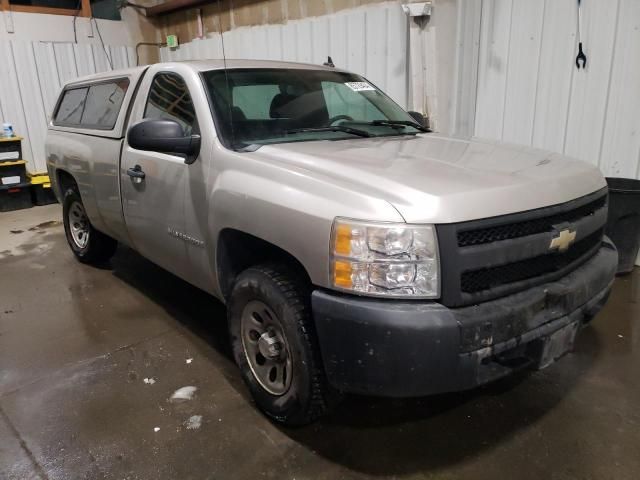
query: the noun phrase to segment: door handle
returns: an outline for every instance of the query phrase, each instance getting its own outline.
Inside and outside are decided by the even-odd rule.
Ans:
[[[133,179],[134,183],[140,183],[145,177],[146,176],[144,172],[141,168],[140,165],[136,165],[133,167],[128,169],[127,171],[127,175],[128,175]]]

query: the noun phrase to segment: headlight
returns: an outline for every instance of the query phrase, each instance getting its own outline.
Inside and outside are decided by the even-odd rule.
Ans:
[[[430,225],[416,225],[362,222],[338,218],[334,222],[332,232],[331,282],[335,288],[356,293],[378,296],[437,298],[439,294],[439,262],[435,228]]]

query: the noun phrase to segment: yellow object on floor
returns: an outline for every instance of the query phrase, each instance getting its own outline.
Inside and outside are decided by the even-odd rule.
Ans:
[[[29,174],[30,183],[33,185],[42,185],[43,188],[50,188],[51,186],[50,179],[48,175],[44,174]]]

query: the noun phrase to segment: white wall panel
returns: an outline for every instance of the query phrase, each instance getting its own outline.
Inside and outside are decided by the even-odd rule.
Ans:
[[[311,24],[312,44],[312,50],[313,54],[312,58],[312,62],[319,61],[325,62],[330,53],[330,23],[329,18],[325,16],[326,17],[319,17]]]
[[[295,23],[287,23],[281,27],[282,37],[283,37],[282,60],[289,61],[295,60],[298,56],[297,28]],[[273,59],[278,59],[275,50],[273,53]]]
[[[58,74],[58,67],[55,59],[53,43],[33,42],[32,44],[34,51],[36,64],[38,71],[38,78],[44,80],[39,82],[44,105],[44,109],[47,114],[53,110],[61,87]],[[91,64],[95,65],[92,59]]]
[[[55,58],[58,68],[59,81],[61,85],[78,77],[78,72],[72,43],[54,43],[54,52]]]
[[[502,139],[504,120],[504,113],[507,85],[507,75],[509,60],[509,49],[513,0],[484,0],[482,8],[480,35],[480,44],[478,78],[478,93],[476,110],[475,133],[478,137],[495,138]]]
[[[0,42],[0,122],[9,122],[13,124],[15,132],[24,138],[23,145],[23,157],[27,162],[27,167],[30,172],[37,173],[46,171],[46,162],[44,148],[48,121],[62,85],[78,77],[112,69],[101,45],[77,44],[70,42],[49,42],[22,40],[8,40]],[[135,51],[134,47],[116,46],[105,46],[112,60],[114,69],[131,67],[135,65]]]
[[[563,153],[598,165],[605,175],[640,178],[640,98],[638,94],[640,83],[640,0],[582,1],[582,40],[588,61],[586,70],[575,68],[576,50],[577,1],[570,0],[483,0],[478,69],[478,85],[474,132],[476,136],[530,145]]]
[[[348,65],[348,42],[347,37],[348,33],[348,19],[347,15],[341,15],[335,17],[329,25],[329,51],[333,61],[337,65]]]
[[[20,88],[20,83],[15,63],[13,48],[13,42],[0,42],[0,103],[2,103],[3,121],[10,121],[14,126],[14,130],[20,134],[27,131],[28,119],[28,115],[23,106]],[[33,158],[29,136],[25,136],[23,144],[23,158],[28,159]]]
[[[266,31],[267,33],[265,46],[266,45],[272,53],[273,57],[271,58],[278,60],[283,60],[283,28],[279,25],[275,25],[267,27]]]
[[[365,20],[365,70],[367,76],[373,78],[378,79],[374,83],[380,82],[379,87],[386,89],[387,81],[388,62],[387,40],[388,30],[386,9],[376,9],[366,13],[368,14]]]
[[[366,44],[367,40],[365,27],[366,19],[365,13],[361,11],[357,11],[347,15],[347,23],[346,27],[347,39],[347,55],[346,68],[360,74],[366,72]],[[377,80],[371,79],[375,82]]]
[[[600,166],[608,175],[623,177],[640,178],[640,29],[640,3],[636,0],[622,0],[618,17],[618,27],[616,33],[614,59],[611,76],[600,159]]]
[[[93,55],[95,67],[97,72],[109,71],[111,68],[107,54],[101,45],[92,45],[91,47]],[[108,47],[106,50],[108,51]]]
[[[542,37],[540,56],[537,75],[532,75],[537,81],[536,103],[534,109],[534,119],[532,145],[537,147],[550,149],[559,152],[563,151],[572,79],[575,66],[572,60],[575,56],[576,12],[574,3],[566,1],[546,1],[544,11]]]
[[[95,63],[92,50],[91,45],[87,44],[74,44],[73,47],[74,52],[75,62],[78,72],[78,76],[82,76],[89,75],[95,72]]]
[[[312,26],[312,21],[306,20],[308,21],[302,21],[296,22],[296,41],[298,45],[296,61],[306,63],[313,63],[313,57]],[[251,58],[254,56],[249,57],[245,55],[246,58]]]
[[[261,60],[269,58],[269,51],[268,34],[269,28],[265,28],[261,29],[256,29],[252,30],[252,34],[246,37],[243,48],[252,48],[256,59],[260,59]],[[277,51],[274,47],[274,52],[278,52]]]
[[[407,19],[404,15],[398,15],[392,10],[386,9],[383,27],[385,32],[385,47],[383,51],[385,64],[384,80],[383,87],[386,92],[403,106],[407,108],[410,104],[409,99],[409,81],[408,77],[409,73],[408,57],[407,53],[408,31]],[[367,72],[367,76],[374,77]]]
[[[528,71],[529,67],[539,69],[540,48],[545,2],[541,1],[521,0],[513,0],[507,70],[506,75],[506,84],[502,138],[508,142],[530,144],[532,135],[538,79],[536,75],[530,75]]]
[[[16,76],[19,80],[17,93],[21,101],[21,105],[25,113],[26,126],[21,130],[27,138],[28,152],[32,158],[44,158],[44,145],[47,123],[47,117],[39,83],[38,73],[32,42],[13,42],[12,46]]]
[[[482,10],[482,2],[463,2],[457,1],[439,5],[439,14],[432,19],[434,27],[428,28],[424,40],[435,45],[424,48],[424,60],[427,70],[433,70],[427,77],[426,93],[428,102],[435,108],[435,125],[439,130],[466,137],[473,136],[477,105],[476,96],[479,86],[479,71],[478,66],[480,50],[480,41]],[[429,82],[429,76],[438,80]],[[449,26],[455,22],[455,30]],[[482,113],[486,117],[488,112]]]
[[[135,58],[130,58],[129,53],[130,49],[125,46],[109,46],[110,55],[114,71],[115,70],[127,68],[135,65]]]
[[[322,64],[330,55],[337,66],[362,74],[389,94],[403,106],[407,104],[407,19],[398,3],[393,2],[362,7],[329,15],[292,21],[282,25],[270,25],[238,28],[224,33],[224,41],[227,58],[281,60]],[[166,48],[161,49],[161,61],[221,58],[220,48],[199,48],[203,45],[219,45],[220,35],[212,34],[211,38],[191,41],[174,49]]]
[[[615,55],[614,43],[619,1],[615,0],[604,2],[583,2],[583,43],[588,60],[587,70],[573,68],[571,96],[564,153],[598,165],[611,74],[612,62]],[[575,46],[571,61],[575,59]]]

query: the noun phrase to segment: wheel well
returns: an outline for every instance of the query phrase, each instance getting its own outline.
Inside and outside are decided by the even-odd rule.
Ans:
[[[58,169],[56,173],[60,191],[61,195],[63,196],[66,190],[69,188],[77,187],[77,182],[71,174],[64,170]]]
[[[269,262],[283,263],[294,270],[309,284],[311,283],[309,276],[304,267],[293,255],[273,244],[257,237],[234,229],[224,229],[220,234],[217,246],[217,269],[220,288],[224,297],[228,298],[236,278],[242,271],[254,265]]]

